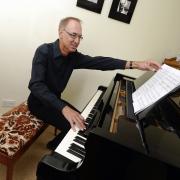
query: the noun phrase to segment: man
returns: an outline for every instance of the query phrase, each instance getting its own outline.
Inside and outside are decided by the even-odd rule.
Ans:
[[[71,128],[75,130],[75,126],[82,130],[85,129],[84,119],[78,111],[71,105],[67,102],[61,99],[61,94],[65,88],[70,77],[74,69],[89,69],[106,70],[123,69],[134,68],[142,70],[157,70],[161,67],[159,64],[153,61],[128,61],[106,57],[91,57],[87,55],[82,54],[77,51],[78,46],[82,38],[82,31],[81,22],[78,18],[69,17],[62,19],[59,25],[59,39],[54,42],[55,43],[44,44],[37,48],[33,59],[32,68],[31,79],[29,83],[29,88],[31,92],[28,99],[28,105],[31,112],[33,114],[37,117],[45,122],[50,124],[56,127],[61,130],[61,133],[53,140],[48,143],[47,148],[54,149],[59,143],[68,131]]]

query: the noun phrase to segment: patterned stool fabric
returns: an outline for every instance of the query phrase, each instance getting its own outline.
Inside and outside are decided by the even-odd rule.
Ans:
[[[24,102],[1,116],[0,117],[0,163],[1,163],[7,166],[6,173],[6,180],[12,180],[13,178],[13,171],[15,163],[31,145],[48,126],[48,125],[31,114],[29,110],[26,102]]]
[[[19,106],[4,114],[0,117],[0,151],[4,153],[9,156],[13,156],[18,150],[22,148],[25,143],[30,140],[43,125],[44,123],[40,120],[35,117],[31,114],[30,113],[27,106],[26,102],[19,105]]]

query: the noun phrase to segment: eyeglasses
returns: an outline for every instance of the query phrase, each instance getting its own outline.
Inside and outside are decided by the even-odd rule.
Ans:
[[[81,40],[83,39],[83,36],[76,33],[71,33],[69,32],[65,29],[63,30],[74,40],[77,38]]]

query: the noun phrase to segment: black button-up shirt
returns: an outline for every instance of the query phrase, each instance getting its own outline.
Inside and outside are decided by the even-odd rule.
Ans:
[[[59,40],[56,40],[54,43],[44,44],[37,48],[33,60],[32,66],[31,79],[29,83],[29,88],[31,92],[31,95],[36,103],[37,105],[37,101],[40,105],[50,106],[58,110],[62,110],[66,104],[60,98],[61,94],[65,88],[70,77],[74,69],[88,69],[103,70],[107,70],[124,69],[127,61],[112,58],[108,57],[103,57],[99,56],[95,57],[91,57],[87,55],[82,54],[77,51],[72,53],[67,56],[63,56],[60,51],[59,46]]]

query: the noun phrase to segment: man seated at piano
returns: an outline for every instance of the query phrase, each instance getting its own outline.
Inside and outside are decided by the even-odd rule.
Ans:
[[[108,57],[104,57],[100,56],[94,57],[80,53],[77,49],[80,43],[83,38],[82,33],[81,20],[75,17],[66,17],[60,21],[58,31],[59,38],[54,42],[50,43],[46,43],[39,46],[36,51],[33,59],[32,66],[31,78],[29,84],[30,94],[28,98],[28,103],[29,109],[36,117],[49,124],[59,129],[60,132],[52,141],[48,142],[47,147],[52,150],[54,150],[69,130],[71,128],[75,131],[75,127],[81,130],[85,130],[84,118],[77,109],[67,102],[61,98],[61,94],[64,90],[72,73],[74,69],[92,69],[105,71],[106,70],[129,69],[136,69],[148,71],[156,71],[160,68],[160,64],[155,61],[150,60],[144,61],[129,61]]]

